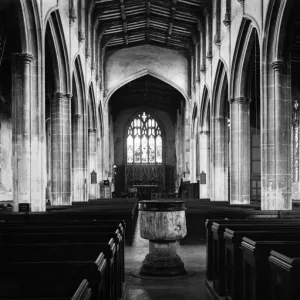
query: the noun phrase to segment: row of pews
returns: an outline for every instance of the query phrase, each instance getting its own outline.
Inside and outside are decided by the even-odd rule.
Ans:
[[[124,298],[125,271],[124,264],[125,238],[128,233],[124,219],[128,218],[128,214],[136,204],[129,202],[126,208],[115,207],[104,203],[96,205],[86,205],[80,209],[74,210],[67,208],[45,213],[10,213],[0,214],[0,299],[20,300],[18,299],[37,300],[116,300]]]
[[[233,219],[227,218],[217,219],[208,219],[206,222],[206,243],[207,247],[206,276],[206,286],[215,299],[246,300],[293,300],[300,299],[300,286],[298,282],[300,273],[300,223],[299,212],[290,212],[286,214],[287,218],[284,218],[285,214],[277,213],[277,219],[272,211],[269,217],[267,211],[261,211],[260,215],[248,213],[251,218],[245,219]]]

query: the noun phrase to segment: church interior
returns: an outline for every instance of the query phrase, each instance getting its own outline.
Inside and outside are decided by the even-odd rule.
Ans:
[[[300,2],[296,0],[0,0],[0,300],[151,300],[155,299],[224,300],[300,300],[300,180],[299,176],[300,62]]]

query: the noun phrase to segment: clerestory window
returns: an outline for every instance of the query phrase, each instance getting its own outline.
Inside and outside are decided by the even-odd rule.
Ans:
[[[128,129],[127,140],[127,164],[162,164],[162,135],[161,130],[157,122],[154,117],[144,111],[144,112],[138,114],[136,118],[132,121]]]

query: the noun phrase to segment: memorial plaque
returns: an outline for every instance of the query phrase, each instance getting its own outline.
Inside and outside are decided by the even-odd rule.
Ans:
[[[206,184],[206,174],[203,170],[200,174],[200,184]]]
[[[109,180],[104,180],[103,182],[105,186],[108,186],[109,184]]]
[[[19,212],[30,212],[30,203],[19,203]]]
[[[94,171],[92,171],[91,174],[91,184],[96,184],[97,182],[97,173]]]

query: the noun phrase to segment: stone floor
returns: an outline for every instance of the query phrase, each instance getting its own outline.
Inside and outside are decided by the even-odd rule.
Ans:
[[[137,226],[134,240],[132,246],[127,246],[125,250],[126,293],[126,300],[178,300],[186,300],[210,300],[212,299],[205,287],[205,271],[206,249],[205,242],[200,240],[198,244],[188,245],[181,245],[177,252],[179,254],[185,264],[186,272],[196,271],[195,275],[186,278],[178,279],[142,279],[134,277],[129,274],[132,271],[138,270],[141,265],[141,263],[148,251],[148,240],[140,239],[139,230],[139,226]]]

